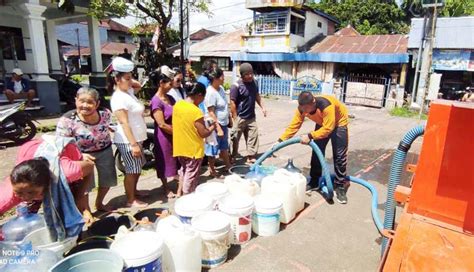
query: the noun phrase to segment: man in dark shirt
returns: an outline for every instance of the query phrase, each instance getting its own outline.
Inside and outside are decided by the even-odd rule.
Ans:
[[[260,107],[265,118],[267,114],[259,94],[257,83],[254,79],[253,68],[249,63],[242,63],[240,69],[241,79],[234,83],[230,89],[231,111],[234,126],[231,134],[232,150],[232,155],[235,159],[238,153],[239,142],[243,133],[247,144],[247,162],[251,163],[255,162],[255,158],[257,154],[259,145],[258,134],[258,129],[256,121],[255,106],[256,102]]]

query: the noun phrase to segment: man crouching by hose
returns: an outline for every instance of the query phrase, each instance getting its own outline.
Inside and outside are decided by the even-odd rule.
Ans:
[[[334,97],[329,95],[323,95],[313,96],[311,92],[303,91],[298,97],[298,107],[290,124],[278,140],[278,143],[291,138],[298,132],[302,125],[305,118],[308,118],[316,123],[315,130],[307,134],[301,136],[301,144],[309,144],[312,139],[321,150],[324,156],[327,143],[331,139],[333,152],[334,167],[336,176],[334,185],[335,187],[337,201],[342,204],[347,204],[347,199],[346,194],[349,184],[346,180],[347,152],[348,152],[348,112],[346,106]],[[314,151],[311,158],[311,168],[310,172],[311,180],[308,187],[315,188],[319,187],[319,177],[321,177],[322,171],[321,165]]]

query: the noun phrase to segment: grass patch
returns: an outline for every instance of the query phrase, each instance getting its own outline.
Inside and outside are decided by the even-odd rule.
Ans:
[[[405,106],[403,107],[398,107],[394,108],[390,111],[390,115],[399,117],[410,118],[419,118],[420,116],[418,111],[412,110]],[[422,121],[427,119],[427,115],[423,113],[421,116]]]

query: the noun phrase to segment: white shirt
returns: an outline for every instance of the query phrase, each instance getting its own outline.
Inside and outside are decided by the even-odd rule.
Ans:
[[[23,91],[23,89],[22,82],[20,81],[14,81],[14,89],[15,93],[19,93]]]
[[[126,92],[124,92],[119,90],[115,90],[111,98],[111,108],[113,112],[120,110],[126,110],[128,115],[128,119],[129,125],[134,137],[137,142],[141,142],[147,139],[147,130],[145,121],[143,115],[145,107],[137,98],[134,94],[134,89],[130,89]],[[122,126],[119,123],[114,135],[114,143],[129,143]]]
[[[175,100],[177,102],[186,98],[186,95],[183,90],[183,96],[178,89],[174,88],[172,88],[167,94],[173,97]]]

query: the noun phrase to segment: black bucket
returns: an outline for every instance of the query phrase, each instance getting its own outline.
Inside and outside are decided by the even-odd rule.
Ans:
[[[140,211],[134,215],[134,218],[137,220],[141,220],[145,217],[147,217],[150,222],[154,222],[158,219],[159,215],[157,215],[157,213],[159,214],[168,209],[160,208],[149,208],[151,209],[147,209]]]
[[[135,221],[133,217],[126,215],[122,215],[120,216],[109,216],[102,218],[95,222],[88,228],[88,232],[89,236],[111,236],[116,234],[120,226],[124,225],[127,229],[131,229],[135,226]]]
[[[245,178],[246,174],[250,171],[250,166],[246,165],[237,165],[232,167],[231,167],[229,171],[233,174],[239,175],[241,178]]]
[[[65,253],[64,257],[67,257],[80,252],[93,249],[109,249],[113,241],[111,238],[107,239],[104,237],[91,237],[86,240],[80,242],[74,247],[72,249]]]

